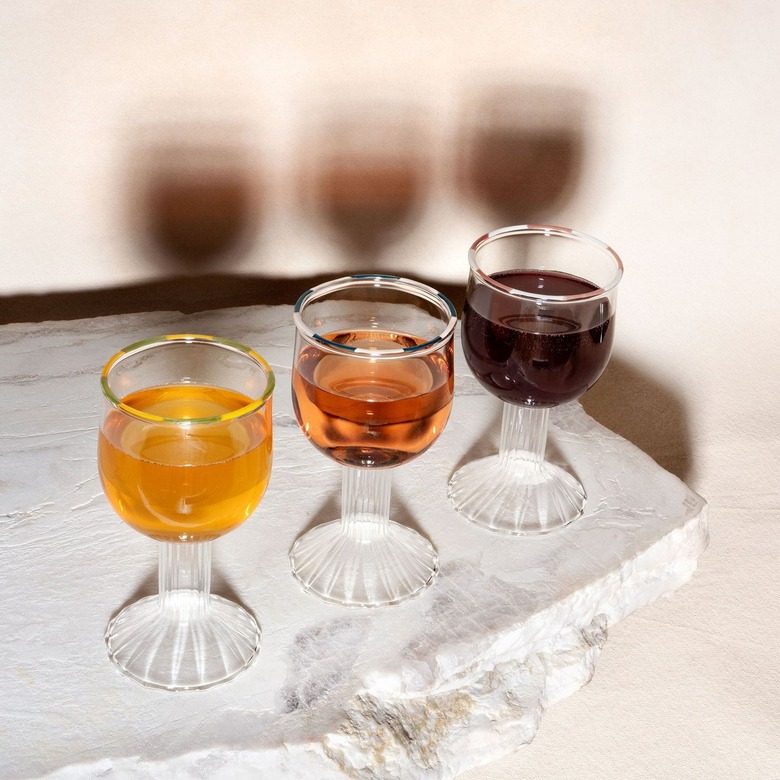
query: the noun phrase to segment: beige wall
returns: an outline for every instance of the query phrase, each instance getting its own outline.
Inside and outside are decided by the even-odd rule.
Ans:
[[[214,206],[217,250],[188,268],[295,275],[322,269],[372,267],[458,279],[464,275],[465,249],[478,235],[503,223],[547,219],[592,233],[615,245],[631,267],[674,275],[681,262],[715,264],[728,282],[730,257],[753,249],[735,226],[755,221],[774,186],[768,170],[779,159],[773,132],[777,125],[776,5],[771,2],[341,2],[25,2],[6,0],[0,12],[0,183],[0,293],[94,287],[145,279],[172,269],[164,230],[185,230]],[[383,140],[387,148],[410,146],[420,175],[402,211],[407,217],[391,240],[347,253],[326,219],[335,204],[311,187],[311,168],[331,150],[332,139],[360,135],[370,113],[362,107],[380,95],[393,114],[417,123],[423,131],[411,141]],[[516,141],[525,131],[570,135],[572,155],[552,163],[551,175],[561,178],[560,197],[495,211],[463,184],[463,164],[483,127],[509,127]],[[193,167],[200,182],[207,171],[218,170],[214,191],[195,190],[189,214],[169,213],[153,192],[160,175],[186,187]],[[543,167],[530,182],[531,197],[549,177]],[[509,143],[507,159],[535,152]],[[500,105],[504,114],[488,115],[483,104]],[[332,124],[334,114],[346,119],[346,127]],[[388,190],[366,196],[393,199]]]

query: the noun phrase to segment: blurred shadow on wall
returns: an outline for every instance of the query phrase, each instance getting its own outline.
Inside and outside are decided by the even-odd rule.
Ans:
[[[310,110],[303,135],[303,146],[299,154],[298,190],[300,201],[307,218],[320,224],[355,270],[368,269],[379,265],[384,251],[415,225],[423,208],[431,177],[428,134],[424,119],[414,107],[398,100],[352,101],[335,98]]]
[[[210,272],[227,269],[251,250],[259,229],[261,197],[259,164],[248,139],[248,128],[238,122],[218,120],[215,107],[203,117],[189,117],[186,108],[181,111],[184,118],[156,121],[152,115],[132,130],[129,146],[128,184],[126,191],[127,215],[133,235],[137,237],[144,257],[164,273]]]
[[[585,95],[577,89],[561,86],[499,84],[479,90],[479,94],[465,100],[458,144],[455,176],[457,191],[490,213],[494,227],[533,223],[556,223],[556,215],[571,198],[577,187],[582,165],[584,142]]]
[[[662,467],[684,481],[688,478],[692,463],[692,450],[685,406],[678,396],[656,378],[643,372],[620,357],[613,356],[600,380],[582,399],[581,403],[586,412],[603,425],[634,444],[650,456]]]

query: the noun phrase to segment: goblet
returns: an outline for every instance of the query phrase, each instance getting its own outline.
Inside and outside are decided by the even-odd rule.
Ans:
[[[449,418],[453,395],[453,335],[457,316],[451,303],[436,290],[415,281],[387,275],[357,275],[328,282],[307,291],[297,301],[294,312],[296,335],[292,379],[293,403],[299,426],[317,449],[342,465],[342,517],[315,527],[297,539],[290,552],[292,572],[306,590],[326,600],[344,605],[373,607],[396,604],[418,594],[432,582],[438,570],[438,556],[431,543],[418,532],[389,519],[392,469],[408,462],[427,450],[438,437]]]
[[[608,363],[613,340],[617,287],[623,272],[622,261],[612,249],[597,239],[569,229],[539,224],[498,229],[478,239],[469,250],[470,272],[462,321],[462,341],[465,358],[476,379],[504,403],[499,453],[466,464],[452,475],[448,494],[455,508],[470,521],[493,530],[516,534],[544,533],[564,526],[581,515],[587,498],[583,486],[568,471],[544,460],[550,408],[577,399],[596,382]]]
[[[149,339],[127,347],[108,360],[101,377],[104,405],[98,444],[98,466],[103,488],[111,506],[129,526],[159,542],[158,594],[139,600],[120,611],[109,623],[105,637],[110,658],[122,672],[147,686],[172,690],[202,689],[230,679],[249,666],[259,650],[260,630],[254,618],[240,605],[210,593],[211,542],[244,522],[258,506],[270,478],[272,455],[271,399],[275,379],[265,360],[246,346],[208,336],[184,334]]]

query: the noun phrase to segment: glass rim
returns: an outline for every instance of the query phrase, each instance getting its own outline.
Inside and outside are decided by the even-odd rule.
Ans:
[[[483,235],[472,244],[468,251],[469,266],[482,282],[503,293],[520,298],[543,301],[563,302],[594,299],[607,294],[617,286],[622,277],[624,269],[621,258],[608,244],[590,235],[573,229],[552,225],[527,224],[500,228]],[[571,295],[553,295],[523,291],[503,284],[490,276],[481,269],[477,260],[478,251],[498,239],[522,235],[542,235],[550,237],[558,237],[578,241],[600,250],[611,257],[615,263],[615,273],[608,283],[598,287],[590,292]]]
[[[271,396],[275,388],[275,374],[265,359],[252,349],[238,342],[209,335],[185,333],[156,336],[135,342],[118,351],[105,364],[101,373],[101,386],[104,397],[117,409],[137,419],[147,422],[193,425],[210,424],[227,421],[251,414],[264,406]],[[129,356],[170,343],[190,343],[213,344],[247,356],[260,366],[266,374],[267,380],[263,395],[240,408],[222,415],[198,418],[179,418],[156,415],[139,410],[124,402],[114,393],[109,381],[109,374],[114,367]]]
[[[423,354],[438,349],[452,338],[457,324],[457,311],[447,297],[431,286],[411,279],[393,275],[377,274],[356,274],[339,278],[325,282],[307,290],[300,295],[294,306],[293,319],[297,330],[309,343],[326,348],[337,354],[347,354],[351,356],[372,359],[391,359],[413,354]],[[413,294],[425,299],[437,306],[449,316],[438,335],[434,338],[414,346],[380,349],[371,349],[344,344],[328,339],[307,325],[303,320],[302,311],[308,304],[330,293],[341,290],[362,287],[383,287]]]

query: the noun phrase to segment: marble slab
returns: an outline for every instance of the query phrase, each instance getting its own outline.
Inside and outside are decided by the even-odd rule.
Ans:
[[[394,472],[393,517],[423,531],[440,550],[441,575],[420,598],[393,608],[364,611],[325,604],[301,591],[288,569],[287,551],[301,530],[339,515],[339,468],[315,451],[296,427],[290,400],[291,308],[249,307],[192,315],[161,313],[0,327],[0,649],[0,776],[7,778],[409,778],[450,778],[520,748],[532,739],[545,709],[588,683],[611,625],[661,596],[669,596],[692,576],[707,539],[706,502],[628,442],[599,425],[575,403],[552,414],[550,458],[569,464],[589,492],[585,516],[568,528],[540,538],[508,538],[468,525],[448,506],[446,480],[462,462],[497,448],[500,406],[477,386],[459,355],[453,416],[437,444],[424,456]],[[214,591],[241,601],[257,615],[263,630],[262,652],[251,668],[231,683],[202,692],[174,694],[146,689],[119,674],[107,658],[102,638],[107,621],[125,604],[156,589],[156,545],[116,519],[103,496],[96,472],[95,451],[100,399],[98,376],[103,362],[122,346],[146,336],[189,331],[216,334],[251,344],[271,362],[279,381],[274,399],[275,455],[273,478],[261,507],[242,527],[214,544]]]

